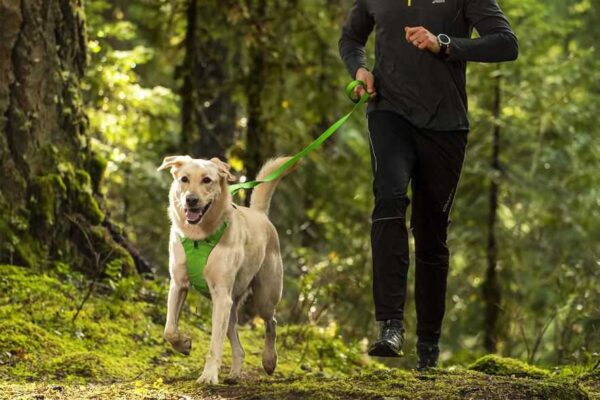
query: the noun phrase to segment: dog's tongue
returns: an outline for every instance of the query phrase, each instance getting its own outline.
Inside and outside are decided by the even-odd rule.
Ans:
[[[202,215],[202,210],[198,209],[190,209],[186,210],[186,219],[189,221],[194,222],[198,220],[199,220]]]

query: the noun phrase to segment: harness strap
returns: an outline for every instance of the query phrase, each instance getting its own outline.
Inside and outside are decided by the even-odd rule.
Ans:
[[[210,254],[214,248],[222,237],[228,225],[226,220],[213,234],[202,240],[192,240],[188,238],[182,237],[181,242],[185,250],[188,276],[189,282],[199,293],[210,299],[210,291],[207,283],[204,277],[204,271]]]

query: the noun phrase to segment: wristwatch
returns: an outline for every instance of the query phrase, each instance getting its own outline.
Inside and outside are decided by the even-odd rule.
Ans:
[[[446,58],[448,55],[448,51],[451,41],[450,37],[447,35],[442,33],[442,34],[437,35],[437,40],[440,47],[440,50],[438,54],[441,58]]]

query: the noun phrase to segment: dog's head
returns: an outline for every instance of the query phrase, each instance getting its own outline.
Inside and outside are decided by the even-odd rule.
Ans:
[[[194,159],[187,155],[185,156],[170,156],[165,158],[158,171],[169,168],[174,180],[171,187],[170,198],[171,205],[181,220],[185,220],[189,224],[194,225],[199,223],[209,210],[212,204],[220,197],[222,192],[227,189],[227,181],[234,180],[229,165],[215,157],[210,160]]]

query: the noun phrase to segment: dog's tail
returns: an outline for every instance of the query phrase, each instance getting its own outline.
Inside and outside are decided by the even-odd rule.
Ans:
[[[278,183],[281,178],[289,173],[293,167],[286,171],[278,178],[270,182],[266,182],[256,186],[253,190],[250,201],[250,208],[255,209],[268,214],[272,196]],[[268,176],[276,170],[292,157],[278,157],[267,161],[262,167],[255,180],[262,180]]]

